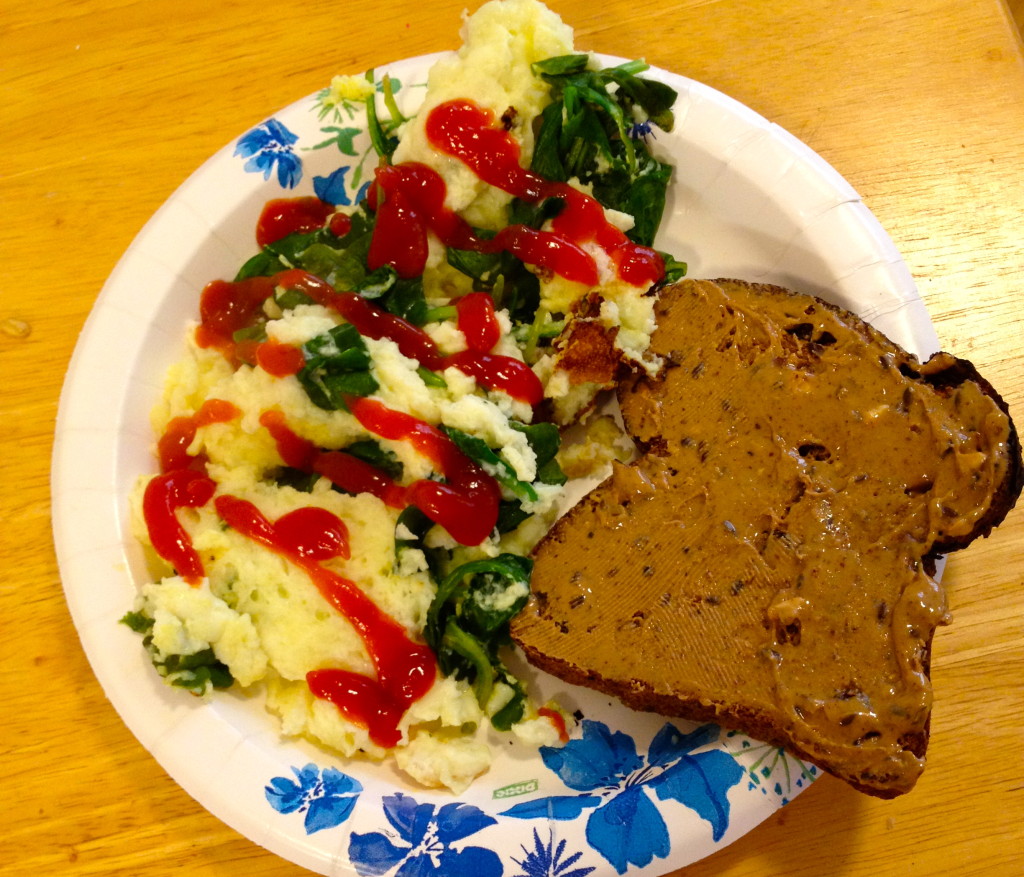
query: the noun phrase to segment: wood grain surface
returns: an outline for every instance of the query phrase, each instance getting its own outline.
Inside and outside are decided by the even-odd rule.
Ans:
[[[147,218],[204,159],[270,113],[325,85],[332,75],[455,46],[462,0],[366,2],[195,0],[4,0],[0,17],[0,432],[0,571],[0,872],[6,875],[299,875],[305,871],[262,850],[207,813],[171,780],[123,726],[91,673],[64,602],[50,534],[49,466],[59,390],[76,338],[104,281]],[[865,0],[859,3],[799,0],[778,4],[717,0],[551,0],[576,31],[579,47],[647,60],[715,87],[790,130],[822,155],[851,182],[891,235],[920,286],[944,347],[977,363],[1024,424],[1024,222],[1024,54],[1008,8],[999,0]],[[1012,875],[1024,873],[1024,510],[1017,509],[996,533],[949,562],[946,578],[954,619],[934,643],[935,702],[929,768],[915,792],[891,803],[870,799],[827,777],[740,841],[680,874],[703,875]]]

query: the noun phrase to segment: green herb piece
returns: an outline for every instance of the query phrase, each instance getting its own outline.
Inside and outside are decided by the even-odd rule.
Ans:
[[[522,508],[522,504],[517,500],[500,500],[499,505],[498,517],[495,525],[498,532],[503,534],[514,530],[532,515]]]
[[[371,300],[380,298],[389,292],[394,286],[398,278],[397,272],[390,265],[385,265],[365,275],[360,282],[354,283],[352,288],[360,293],[363,297]]]
[[[126,625],[134,632],[141,635],[150,634],[155,623],[153,619],[140,612],[130,611],[121,618],[120,622]]]
[[[367,129],[374,150],[389,163],[399,141],[396,131],[407,119],[399,110],[395,99],[391,78],[386,74],[377,87],[383,93],[384,103],[390,118],[382,119],[377,112],[376,94],[370,96],[366,99]],[[374,70],[366,72],[367,81],[374,82]]]
[[[592,187],[593,194],[604,206],[629,213],[636,221],[628,236],[636,243],[651,247],[662,216],[672,167],[655,159],[645,143],[653,125],[669,132],[674,124],[672,109],[677,93],[665,84],[638,76],[649,67],[640,60],[600,70],[588,70],[586,55],[566,55],[533,64],[533,72],[551,86],[552,103],[543,111],[530,168],[552,180],[566,181],[574,176]]]
[[[153,619],[141,612],[132,611],[125,614],[120,620],[133,631],[143,636],[143,645],[159,675],[173,686],[183,688],[197,695],[207,694],[211,689],[227,689],[235,682],[228,667],[217,659],[211,647],[189,655],[160,655],[152,641]]]
[[[452,439],[461,452],[481,465],[504,487],[505,487],[522,500],[535,501],[539,498],[532,485],[519,479],[513,467],[493,450],[481,439],[451,427],[442,426],[441,430]]]
[[[424,323],[441,322],[457,318],[457,307],[454,305],[439,305],[441,306],[430,307],[427,311],[425,315]]]
[[[572,54],[552,57],[533,63],[531,69],[535,76],[565,76],[580,73],[585,71],[589,62],[589,54]]]
[[[297,376],[299,381],[312,402],[324,410],[348,410],[343,399],[347,396],[368,396],[378,388],[378,383],[370,372],[371,359],[364,340],[352,324],[341,324],[305,343],[302,348],[306,363]]]
[[[274,300],[278,307],[283,311],[290,310],[301,305],[306,305],[314,303],[313,299],[299,289],[276,288],[274,295]]]
[[[441,374],[421,366],[417,368],[417,373],[423,381],[426,386],[437,388],[446,388],[448,385],[444,377]]]
[[[283,466],[273,470],[272,481],[279,487],[289,487],[299,492],[310,493],[321,476],[317,473],[291,467]]]
[[[451,663],[460,665],[466,677],[471,679],[473,687],[478,703],[482,706],[486,705],[491,696],[496,675],[492,667],[491,658],[483,642],[476,637],[462,629],[454,618],[449,617],[439,647],[440,652],[446,655]]]
[[[239,343],[248,341],[259,342],[267,341],[266,322],[262,320],[254,325],[239,329],[232,333],[232,339],[235,343]]]
[[[561,442],[561,435],[556,424],[545,422],[526,424],[517,421],[508,421],[511,427],[525,435],[536,457],[537,473],[536,481],[546,484],[562,485],[567,479],[556,458]]]
[[[668,284],[673,283],[683,278],[687,272],[687,263],[677,260],[668,253],[660,252],[665,266],[665,274],[661,284]]]
[[[435,526],[433,521],[416,506],[408,506],[402,511],[396,523],[396,531],[400,529],[411,534],[411,538],[406,536],[398,536],[396,532],[395,542],[396,562],[400,559],[402,553],[410,549],[420,550],[426,558],[429,571],[435,580],[440,579],[445,562],[449,559],[449,552],[442,548],[430,548],[425,543],[426,534]]]
[[[340,449],[345,453],[372,465],[391,478],[397,480],[401,479],[404,471],[404,466],[393,451],[383,448],[379,442],[373,439],[364,439],[352,443]]]
[[[532,561],[524,557],[507,553],[495,557],[468,562],[457,567],[441,581],[427,614],[424,636],[436,655],[442,672],[470,681],[481,707],[486,705],[497,682],[508,683],[513,690],[513,700],[492,717],[492,724],[503,730],[521,718],[525,695],[522,687],[502,663],[499,653],[501,647],[510,644],[509,621],[523,608],[529,596],[529,580],[532,570]]]
[[[503,666],[497,669],[496,676],[513,690],[513,695],[506,704],[491,717],[492,726],[501,731],[507,731],[511,729],[512,725],[522,720],[525,713],[526,693],[523,683]]]

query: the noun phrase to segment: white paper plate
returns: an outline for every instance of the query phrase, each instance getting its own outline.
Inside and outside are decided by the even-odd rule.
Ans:
[[[706,856],[753,828],[803,789],[816,773],[791,757],[738,735],[630,711],[601,697],[542,677],[538,685],[587,717],[567,748],[542,753],[515,745],[500,753],[492,770],[458,798],[411,787],[392,768],[344,761],[301,741],[282,740],[260,700],[227,693],[205,703],[162,685],[135,635],[119,622],[147,574],[128,526],[126,497],[139,474],[154,471],[148,411],[159,396],[165,368],[182,353],[185,324],[197,314],[199,292],[211,278],[229,278],[255,250],[254,222],[268,198],[317,192],[338,204],[354,198],[374,166],[359,110],[321,117],[317,94],[260,124],[206,162],[151,219],[110,276],[78,342],[61,398],[53,462],[53,519],[56,545],[69,608],[95,673],[126,724],[179,784],[222,821],[279,855],[322,874],[392,874],[403,865],[419,874],[596,877],[625,872],[656,876]],[[922,355],[937,349],[937,338],[907,269],[888,237],[845,180],[805,145],[745,107],[702,84],[666,72],[652,72],[679,91],[674,132],[656,132],[656,147],[678,167],[659,246],[689,263],[691,277],[727,276],[774,282],[823,296],[859,313],[904,346]],[[381,67],[400,83],[399,101],[406,112],[417,106],[432,56]]]

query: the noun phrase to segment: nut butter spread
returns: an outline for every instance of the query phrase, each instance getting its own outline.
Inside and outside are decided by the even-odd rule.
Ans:
[[[964,378],[964,362],[941,353],[923,365],[858,318],[808,296],[732,281],[686,281],[662,292],[653,351],[668,363],[659,380],[642,378],[619,394],[624,423],[645,453],[631,465],[616,464],[612,475],[561,520],[537,550],[531,602],[513,624],[513,634],[531,661],[557,675],[616,695],[632,706],[736,727],[788,749],[873,794],[890,796],[910,790],[923,767],[930,709],[929,652],[934,628],[948,619],[944,593],[931,574],[937,554],[964,545],[996,524],[1019,492],[1019,451],[1012,425],[984,381]]]

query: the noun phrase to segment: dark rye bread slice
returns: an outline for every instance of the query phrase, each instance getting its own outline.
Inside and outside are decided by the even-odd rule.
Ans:
[[[623,465],[564,516],[536,549],[531,601],[513,623],[512,635],[533,664],[561,678],[617,696],[633,708],[721,724],[787,749],[869,793],[889,798],[912,789],[924,765],[931,705],[930,650],[935,626],[948,620],[943,590],[932,577],[940,554],[966,546],[1000,522],[1021,490],[1020,447],[1004,403],[968,362],[940,353],[922,364],[859,318],[818,299],[774,287],[730,280],[686,281],[662,291],[652,345],[667,363],[659,379],[639,378],[619,392],[624,423],[643,453],[633,464]]]

